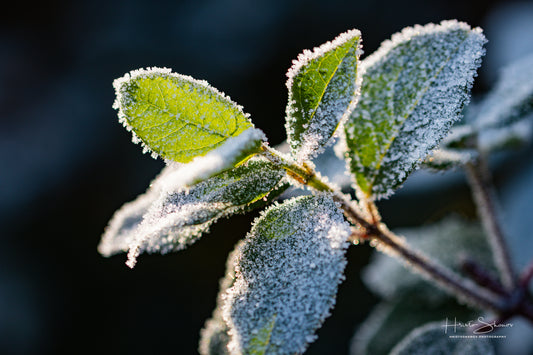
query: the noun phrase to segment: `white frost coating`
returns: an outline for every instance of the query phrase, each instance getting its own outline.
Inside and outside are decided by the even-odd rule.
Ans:
[[[406,28],[383,43],[380,48],[361,63],[361,72],[363,76],[363,87],[359,102],[346,126],[346,135],[352,172],[357,175],[359,180],[364,176],[372,198],[378,199],[390,196],[394,191],[421,162],[446,134],[453,123],[461,117],[461,110],[469,100],[469,92],[484,52],[483,46],[486,40],[479,28],[472,29],[466,24],[454,20],[442,22],[438,25],[431,24]]]
[[[358,58],[362,52],[360,48],[360,41],[361,35],[360,31],[353,29],[339,35],[333,40],[313,49],[313,51],[304,50],[293,63],[287,74],[288,79],[286,85],[289,91],[288,105],[286,109],[287,119],[285,126],[288,134],[288,141],[291,146],[295,159],[299,162],[311,159],[321,153],[340,124],[345,121],[357,103],[361,81],[361,77],[357,73]],[[316,107],[312,107],[307,101],[305,91],[314,91],[315,78],[308,74],[307,70],[320,70],[319,68],[311,69],[312,64],[334,50],[357,37],[357,48],[350,48],[346,55],[339,64],[339,69],[333,72]],[[300,102],[296,102],[294,92],[298,90]],[[320,76],[320,82],[325,83],[324,77]],[[303,127],[299,127],[303,123]]]
[[[126,129],[132,133],[132,142],[136,144],[140,143],[143,149],[143,153],[150,153],[154,159],[159,156],[134,132],[134,128],[128,123],[127,117],[124,112],[123,101],[125,98],[123,94],[130,82],[136,79],[141,78],[173,77],[190,83],[206,90],[224,100],[226,104],[230,106],[237,112],[246,118],[251,125],[253,126],[249,118],[250,115],[244,112],[242,107],[231,100],[229,96],[225,95],[224,93],[213,87],[207,81],[196,79],[190,76],[174,73],[168,68],[149,67],[145,69],[143,68],[131,71],[120,78],[114,80],[113,85],[115,92],[116,98],[113,105],[114,109],[118,110],[119,121]],[[201,128],[208,131],[209,127],[206,126]]]
[[[231,168],[246,156],[250,152],[256,151],[265,138],[264,134],[261,130],[253,128],[249,128],[236,137],[228,138],[224,144],[203,156],[196,157],[190,163],[184,164],[181,168],[174,171],[161,182],[166,185],[163,187],[165,191],[172,191],[173,188],[187,186],[206,179],[223,171]]]
[[[168,179],[175,181],[176,171],[181,171],[184,165],[174,163],[167,166],[153,182],[147,192],[132,202],[126,204],[114,215],[105,231],[98,249],[105,257],[129,250],[128,266],[132,267],[135,263],[136,257],[142,252],[165,252],[182,249],[196,241],[201,234],[207,232],[211,224],[221,217],[226,217],[232,214],[244,212],[253,208],[256,200],[279,195],[287,185],[283,178],[285,174],[282,170],[275,169],[272,164],[261,158],[250,158],[247,163],[239,167],[203,181],[189,188],[168,184]]]
[[[274,205],[262,214],[255,222],[240,251],[236,268],[236,277],[234,285],[228,290],[223,311],[223,316],[230,329],[231,341],[229,346],[233,353],[251,353],[255,350],[265,350],[265,354],[288,354],[303,353],[310,342],[316,339],[315,331],[321,326],[334,304],[338,285],[343,279],[343,271],[346,264],[345,251],[348,246],[347,238],[350,234],[350,227],[330,195],[322,193],[314,196],[308,196],[292,199],[280,205]]]
[[[504,68],[501,72],[496,86],[481,103],[477,115],[477,119],[474,124],[477,129],[500,127],[521,119],[533,110],[533,55],[529,55]]]
[[[292,65],[293,64],[286,74],[288,78],[286,85],[289,91],[293,85],[293,79],[301,70],[305,66],[310,62],[315,59],[322,57],[326,53],[340,46],[356,37],[361,37],[361,32],[356,29],[352,29],[338,35],[334,40],[326,42],[318,47],[315,47],[312,51],[307,49],[298,55],[297,59],[292,61]]]
[[[140,253],[145,252],[152,253],[156,252],[164,254],[168,252],[181,250],[193,243],[204,233],[208,231],[210,226],[220,218],[245,211],[249,203],[253,202],[258,195],[266,197],[278,184],[284,175],[283,171],[273,169],[271,165],[259,165],[265,160],[252,158],[248,164],[236,169],[248,169],[247,173],[235,176],[231,174],[234,170],[225,174],[218,175],[195,185],[188,189],[175,187],[168,190],[163,189],[158,199],[153,203],[141,222],[130,236],[129,251],[127,265],[133,268]],[[173,180],[174,171],[168,176]],[[161,185],[167,186],[166,182]]]
[[[118,210],[114,214],[105,230],[97,250],[104,256],[108,257],[114,254],[127,251],[132,240],[132,236],[138,226],[142,221],[144,216],[148,211],[151,205],[159,198],[163,188],[162,183],[169,174],[179,168],[180,164],[173,163],[164,168],[160,174],[154,179],[146,193],[140,195],[133,201],[125,204]]]

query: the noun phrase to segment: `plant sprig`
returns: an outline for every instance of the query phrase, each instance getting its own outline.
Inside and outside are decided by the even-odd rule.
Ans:
[[[527,288],[532,272],[524,271],[521,281],[517,279],[494,208],[488,171],[478,164],[483,156],[517,137],[514,125],[532,125],[525,117],[532,109],[533,87],[527,85],[516,100],[508,99],[488,123],[477,117],[448,135],[452,125],[461,119],[486,42],[481,30],[456,21],[445,22],[407,28],[382,44],[379,50],[361,61],[361,33],[357,30],[350,30],[311,51],[304,51],[289,70],[287,85],[289,93],[285,124],[290,152],[287,156],[269,145],[267,139],[237,104],[205,82],[158,68],[136,70],[115,81],[116,103],[120,120],[144,149],[164,158],[168,165],[146,193],[116,212],[98,249],[107,256],[126,250],[129,254],[128,265],[132,268],[141,252],[165,252],[183,249],[198,239],[219,219],[267,205],[289,187],[307,187],[313,192],[312,196],[293,198],[269,206],[254,223],[251,231],[231,255],[227,274],[232,276],[222,282],[216,311],[203,332],[201,349],[202,353],[276,354],[303,353],[333,306],[346,263],[345,251],[350,242],[368,241],[380,251],[397,258],[451,295],[477,309],[492,312],[502,320],[518,314],[533,322],[533,304]],[[499,278],[495,278],[473,261],[464,261],[463,268],[455,268],[416,248],[402,237],[390,231],[382,221],[375,201],[392,195],[415,169],[422,165],[442,169],[458,166],[467,168],[482,222],[486,228]],[[333,136],[338,136],[353,183],[355,200],[316,172],[311,160],[331,144]],[[421,331],[403,342],[399,349],[407,348],[432,332]],[[473,144],[482,136],[484,144]],[[495,135],[498,143],[486,139]],[[521,79],[513,76],[515,85]]]

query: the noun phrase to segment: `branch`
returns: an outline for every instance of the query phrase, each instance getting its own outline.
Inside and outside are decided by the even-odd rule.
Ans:
[[[384,224],[380,223],[380,218],[376,207],[372,201],[363,201],[361,209],[352,199],[329,184],[313,171],[312,167],[305,163],[300,166],[290,158],[264,144],[262,148],[264,156],[278,166],[287,170],[288,174],[297,181],[318,190],[332,193],[333,199],[340,204],[345,216],[356,228],[354,232],[354,237],[365,239],[371,239],[377,243],[376,247],[381,251],[397,256],[409,266],[426,278],[436,283],[459,299],[478,309],[491,310],[501,317],[509,317],[513,315],[522,315],[533,323],[533,306],[525,293],[518,294],[522,289],[515,288],[510,293],[498,286],[491,289],[487,286],[479,285],[470,280],[459,275],[450,269],[411,247],[400,237],[391,232]]]
[[[479,287],[471,281],[460,276],[444,266],[435,262],[431,259],[406,244],[404,240],[391,232],[382,224],[376,221],[376,216],[369,215],[362,212],[351,199],[325,182],[308,166],[300,166],[270,147],[263,145],[264,157],[288,171],[290,175],[300,182],[308,185],[320,191],[331,192],[335,201],[341,205],[345,215],[350,222],[364,229],[366,237],[374,239],[378,242],[377,247],[384,251],[399,257],[425,277],[434,281],[448,291],[477,308],[489,309],[499,313],[501,309],[498,296],[489,291]],[[368,205],[374,206],[368,210],[375,210],[375,205],[370,201],[366,201]]]
[[[511,261],[510,256],[498,218],[495,205],[495,195],[493,189],[489,170],[484,160],[481,156],[476,162],[466,164],[465,167],[470,185],[473,193],[473,197],[476,204],[481,221],[486,232],[496,266],[498,270],[503,284],[507,290],[513,290],[516,285],[516,280]]]

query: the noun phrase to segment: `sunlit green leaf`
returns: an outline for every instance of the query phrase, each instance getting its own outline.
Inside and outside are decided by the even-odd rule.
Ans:
[[[142,141],[144,148],[169,160],[185,163],[218,147],[232,137],[236,137],[253,126],[247,115],[243,113],[242,108],[204,81],[200,81],[187,76],[173,73],[168,69],[152,68],[135,70],[114,82],[117,97],[114,107],[119,110],[119,118],[126,128],[134,133],[134,141]]]
[[[360,50],[361,36],[359,30],[351,30],[340,35],[331,42],[326,43],[312,51],[307,50],[300,54],[287,74],[288,78],[289,100],[287,108],[287,118],[286,127],[288,135],[288,141],[292,149],[293,154],[299,161],[314,157],[329,140],[334,133],[342,119],[346,117],[356,101],[358,85],[357,78],[357,69]]]

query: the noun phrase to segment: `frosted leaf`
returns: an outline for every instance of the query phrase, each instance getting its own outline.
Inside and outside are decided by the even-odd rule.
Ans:
[[[465,306],[459,304],[451,297],[437,301],[429,300],[415,291],[412,291],[389,301],[380,302],[370,313],[354,334],[350,347],[350,355],[388,355],[393,347],[398,343],[414,329],[429,322],[444,320],[448,317],[456,317],[458,321],[466,322],[480,315]]]
[[[207,320],[200,334],[199,353],[202,355],[223,355],[230,354],[229,350],[227,346],[229,344],[230,338],[228,333],[229,329],[224,321],[222,317],[222,309],[224,302],[224,296],[227,290],[234,284],[235,276],[235,265],[240,252],[240,248],[243,243],[243,239],[237,243],[237,244],[233,251],[230,253],[226,262],[226,267],[225,276],[219,281],[219,292],[217,296],[216,306],[211,318]]]
[[[360,84],[358,79],[357,70],[359,54],[363,53],[360,49],[361,35],[358,30],[351,30],[341,34],[337,38],[318,47],[312,51],[306,50],[297,57],[287,74],[288,79],[286,84],[289,91],[289,98],[286,111],[287,115],[286,128],[289,142],[293,155],[297,161],[303,161],[313,157],[320,152],[334,133],[340,122],[346,118],[356,103]]]
[[[389,196],[407,177],[446,134],[453,123],[460,118],[463,107],[469,99],[469,92],[484,52],[483,45],[486,40],[479,28],[472,29],[466,24],[455,21],[444,21],[439,25],[431,24],[406,28],[383,43],[378,51],[361,62],[363,81],[359,101],[345,125],[347,148],[346,154],[357,186],[366,197],[376,199]]]
[[[486,153],[510,148],[519,147],[531,141],[533,127],[533,115],[530,115],[523,119],[498,128],[487,128],[482,130],[478,135],[478,146],[481,151]]]
[[[160,195],[163,190],[164,182],[168,176],[180,168],[181,164],[174,163],[166,166],[156,178],[152,182],[149,188],[145,193],[140,195],[133,201],[126,203],[118,210],[115,213],[109,222],[98,248],[99,253],[105,256],[110,256],[120,252],[127,251],[132,240],[133,234],[152,204],[159,199]]]
[[[243,113],[242,108],[204,81],[196,80],[191,77],[173,73],[168,68],[150,68],[134,70],[113,82],[117,97],[114,106],[118,110],[119,120],[133,135],[133,142],[142,142],[144,151],[152,151],[154,156],[159,155],[169,160],[185,163],[218,147],[230,138],[235,137],[253,126],[247,114]]]
[[[189,188],[181,188],[175,187],[171,190],[166,190],[167,186],[166,178],[173,180],[177,168],[167,171],[162,177],[154,182],[147,195],[157,194],[144,214],[141,222],[127,229],[112,227],[123,225],[120,221],[130,217],[125,213],[131,209],[117,213],[103,237],[99,249],[106,256],[129,249],[128,266],[133,267],[139,254],[145,251],[151,253],[157,252],[162,253],[183,249],[198,239],[202,233],[207,232],[211,224],[222,217],[244,212],[265,204],[267,200],[279,195],[287,186],[282,180],[285,173],[266,160],[253,158],[245,164],[203,181]],[[139,210],[134,215],[138,223]],[[161,192],[152,191],[154,187]]]
[[[391,351],[391,355],[415,355],[438,354],[473,355],[495,355],[495,350],[488,338],[470,338],[465,328],[457,327],[457,329],[453,329],[454,333],[450,334],[452,330],[448,329],[448,334],[445,333],[443,322],[433,322],[415,329],[405,338]]]
[[[473,122],[474,127],[479,131],[486,128],[494,128],[506,126],[514,122],[521,120],[527,115],[531,114],[533,110],[533,55],[530,55],[513,63],[502,70],[495,88],[488,94],[480,104],[475,122]]]
[[[281,354],[303,353],[310,342],[316,339],[315,331],[319,328],[333,306],[338,286],[343,278],[343,271],[346,264],[345,251],[348,245],[347,239],[350,233],[350,228],[339,209],[328,194],[293,198],[280,205],[271,207],[256,220],[252,229],[241,248],[236,267],[236,281],[226,295],[223,317],[229,326],[231,338],[230,348],[234,353]]]
[[[436,170],[445,170],[459,166],[463,166],[468,163],[474,161],[479,155],[476,150],[470,149],[444,149],[440,148],[433,151],[424,161],[424,166]]]
[[[460,266],[462,259],[466,257],[476,261],[481,265],[491,270],[495,270],[492,260],[491,251],[480,225],[467,223],[456,217],[449,217],[436,224],[412,229],[398,230],[398,234],[405,235],[407,243],[414,248],[420,250],[431,257],[431,259],[444,265],[460,273]],[[425,279],[402,266],[401,261],[382,253],[375,253],[372,261],[363,273],[363,280],[370,289],[385,299],[393,299],[403,293],[414,290],[428,299],[438,300],[448,296],[445,292],[429,283]]]
[[[176,186],[181,187],[193,184],[206,179],[221,172],[232,168],[258,150],[261,145],[264,135],[262,131],[254,128],[250,128],[243,132],[238,136],[227,139],[222,145],[203,156],[196,157],[190,162],[177,169],[165,178],[164,183],[166,185],[165,190],[169,191]]]

